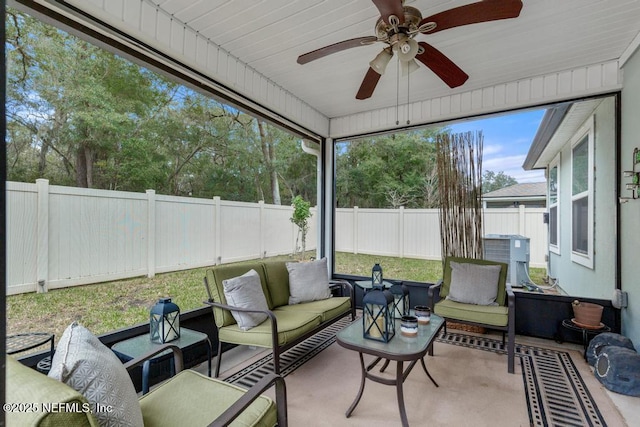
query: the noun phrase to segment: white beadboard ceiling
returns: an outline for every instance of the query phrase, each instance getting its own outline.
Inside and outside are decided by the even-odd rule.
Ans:
[[[384,47],[382,43],[350,49],[303,65],[295,63],[299,55],[318,48],[350,38],[372,35],[379,14],[371,0],[256,0],[252,1],[198,0],[154,0],[157,6],[195,30],[234,56],[330,118],[393,106],[397,101],[397,76],[394,60],[382,77],[372,98],[362,101],[356,100],[355,95],[371,60]],[[526,0],[519,18],[471,25],[446,30],[436,34],[417,36],[440,50],[460,66],[471,78],[462,86],[452,90],[425,68],[410,75],[411,102],[475,89],[618,59],[640,31],[640,2],[636,0]],[[418,8],[424,17],[472,2],[468,0],[409,0],[404,4]],[[400,80],[400,103],[407,102],[407,78]]]
[[[470,25],[449,29],[430,35],[417,35],[417,41],[426,41],[445,54],[471,77],[464,85],[452,90],[425,67],[411,74],[409,99],[406,76],[397,81],[396,60],[392,60],[370,100],[356,100],[355,95],[368,68],[368,64],[385,45],[381,42],[340,52],[303,65],[296,63],[298,55],[347,39],[373,35],[379,13],[371,0],[66,0],[71,4],[137,37],[165,52],[175,52],[198,51],[200,42],[217,46],[234,60],[225,55],[225,74],[243,73],[245,82],[249,72],[255,81],[237,90],[257,102],[267,104],[278,97],[281,108],[293,121],[306,122],[320,130],[330,118],[333,133],[364,132],[376,127],[369,123],[373,115],[378,124],[395,122],[396,103],[423,106],[423,111],[409,113],[425,122],[437,118],[433,111],[425,112],[429,100],[444,99],[452,115],[464,116],[464,108],[452,105],[457,100],[475,103],[476,92],[482,97],[503,85],[545,79],[541,102],[553,98],[545,93],[554,92],[555,99],[581,96],[590,91],[560,88],[562,81],[576,79],[575,73],[581,73],[582,88],[595,79],[621,81],[617,75],[620,58],[629,55],[640,42],[640,0],[525,0],[519,18]],[[471,3],[476,0],[406,0],[405,4],[420,9],[423,17]],[[584,75],[604,64],[604,77]],[[202,68],[214,79],[221,79],[214,69]],[[34,0],[46,4],[65,4],[60,0]],[[196,36],[192,38],[182,34],[183,28]],[[307,108],[312,113],[290,113]],[[605,92],[615,85],[600,85]],[[281,87],[284,95],[272,94]],[[268,91],[262,81],[271,82]],[[30,0],[14,0],[25,4]],[[172,28],[181,29],[174,35]]]

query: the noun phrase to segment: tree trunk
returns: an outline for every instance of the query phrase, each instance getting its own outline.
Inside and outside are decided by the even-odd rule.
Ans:
[[[272,196],[273,198],[273,204],[277,205],[281,205],[281,199],[279,189],[279,184],[277,172],[274,165],[275,161],[275,151],[273,145],[273,141],[271,141],[266,133],[263,122],[257,120],[263,157],[269,176]]]
[[[77,187],[88,188],[87,176],[86,153],[86,147],[83,145],[81,145],[76,152],[76,160],[75,164],[76,174],[76,183]]]

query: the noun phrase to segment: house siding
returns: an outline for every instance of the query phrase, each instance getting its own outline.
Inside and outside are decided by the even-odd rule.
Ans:
[[[550,276],[557,278],[562,289],[570,295],[602,299],[610,299],[615,285],[615,263],[616,245],[615,212],[616,206],[615,175],[607,171],[615,170],[615,112],[614,97],[608,97],[594,111],[594,156],[595,176],[594,199],[594,238],[593,242],[594,252],[594,266],[590,269],[571,260],[571,231],[572,206],[571,199],[571,141],[567,141],[560,151],[560,209],[559,213],[560,227],[560,254],[549,252]]]
[[[620,205],[621,255],[621,290],[628,292],[628,307],[621,310],[622,333],[633,341],[637,350],[640,351],[640,262],[638,262],[638,250],[640,243],[640,200],[636,200]],[[624,77],[624,86],[621,99],[621,133],[622,137],[621,146],[621,171],[620,169],[621,184],[620,195],[627,197],[631,196],[630,191],[625,189],[625,183],[629,182],[629,178],[623,176],[623,171],[631,169],[632,153],[635,147],[640,147],[640,122],[639,118],[640,106],[640,50],[636,50],[623,67]]]

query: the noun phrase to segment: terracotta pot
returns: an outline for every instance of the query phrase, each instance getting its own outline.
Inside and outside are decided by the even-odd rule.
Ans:
[[[573,305],[573,310],[574,314],[575,322],[581,324],[595,327],[600,326],[602,315],[603,310],[603,306],[597,304],[582,302],[581,301],[579,305]]]

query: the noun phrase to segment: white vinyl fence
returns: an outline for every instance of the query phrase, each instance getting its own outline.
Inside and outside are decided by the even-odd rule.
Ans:
[[[7,294],[12,294],[107,281],[166,272],[292,253],[295,249],[298,229],[290,220],[293,209],[287,206],[225,201],[216,196],[212,200],[160,195],[149,189],[146,194],[48,185],[48,180],[38,180],[36,184],[7,182]],[[312,218],[307,238],[307,250],[316,248],[316,226]]]
[[[345,252],[437,260],[442,259],[441,252],[439,213],[438,209],[367,209],[355,207],[336,209],[336,227],[335,236],[336,251]],[[485,234],[522,235],[530,239],[530,267],[546,267],[545,257],[547,246],[547,226],[543,221],[544,208],[527,208],[521,206],[517,208],[484,208],[483,225]]]
[[[292,208],[288,206],[226,201],[219,198],[203,199],[158,195],[151,189],[146,194],[48,185],[48,180],[38,180],[35,184],[7,182],[7,295],[122,279],[212,265],[294,253],[298,229],[290,220]],[[413,258],[440,259],[440,240],[438,210],[408,209],[361,209],[356,208],[336,210],[336,251]],[[531,265],[543,267],[546,250],[546,228],[542,222],[543,209],[485,209],[485,233],[521,234],[531,238]],[[316,249],[317,225],[312,217],[307,238],[307,251]]]

